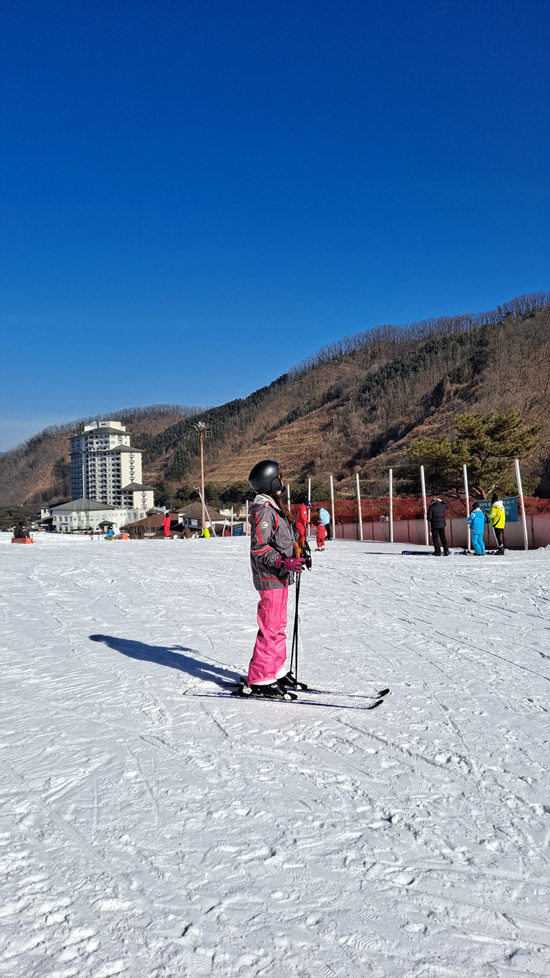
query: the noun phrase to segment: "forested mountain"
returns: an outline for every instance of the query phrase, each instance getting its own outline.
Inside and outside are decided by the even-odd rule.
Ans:
[[[144,481],[150,484],[164,483],[172,492],[183,484],[196,485],[199,474],[199,444],[196,425],[199,420],[208,426],[209,437],[205,442],[205,479],[223,486],[246,479],[248,471],[259,458],[272,457],[281,462],[286,478],[295,483],[311,478],[325,483],[332,472],[340,495],[354,493],[355,473],[359,472],[365,494],[387,493],[387,470],[390,465],[397,470],[407,462],[404,451],[412,439],[452,434],[454,416],[460,412],[519,411],[526,423],[543,425],[540,445],[532,459],[521,466],[526,473],[540,477],[539,494],[550,495],[550,293],[538,293],[513,300],[488,313],[437,319],[400,327],[382,326],[323,348],[311,358],[248,397],[205,410],[165,407],[112,412],[109,416],[123,420],[132,436],[132,443],[143,450]],[[0,504],[24,503],[39,506],[68,496],[69,435],[77,425],[44,432],[0,459]]]
[[[0,457],[0,505],[22,505],[39,507],[70,499],[70,436],[91,422],[108,418],[120,420],[132,435],[132,443],[142,434],[154,436],[183,418],[193,416],[199,409],[178,405],[153,405],[143,408],[128,408],[49,427]]]

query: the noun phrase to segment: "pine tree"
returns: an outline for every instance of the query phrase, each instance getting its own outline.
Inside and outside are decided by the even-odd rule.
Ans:
[[[458,436],[453,440],[446,436],[436,439],[416,439],[407,450],[408,458],[419,465],[424,465],[428,491],[460,496],[463,492],[463,463],[467,465],[470,490],[473,497],[486,498],[494,492],[513,492],[515,488],[512,475],[514,459],[529,457],[537,446],[541,425],[525,426],[521,417],[517,411],[512,410],[505,414],[491,413],[487,415],[459,414],[454,418]]]

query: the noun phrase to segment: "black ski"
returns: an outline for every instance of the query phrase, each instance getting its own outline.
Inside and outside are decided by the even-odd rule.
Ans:
[[[482,556],[506,555],[502,551],[496,550],[486,550]],[[463,551],[459,551],[459,555],[480,556],[482,554],[477,554],[473,551],[461,550]]]
[[[401,555],[426,556],[441,556],[441,554],[439,555],[434,554],[433,551],[428,551],[406,550],[401,551]],[[448,554],[442,556],[449,556],[453,555],[453,551],[450,550]]]
[[[291,693],[301,693],[317,695],[340,696],[369,699],[376,700],[380,700],[389,695],[391,691],[389,687],[378,690],[371,694],[366,693],[350,692],[343,690],[334,690],[313,688],[304,683],[298,682],[296,686],[288,686],[284,688]],[[228,683],[227,686],[233,688],[237,687],[241,688],[247,684],[246,677],[241,677],[238,683]]]
[[[344,704],[336,702],[326,702],[315,699],[299,698],[295,694],[291,694],[289,698],[252,695],[244,695],[236,690],[232,692],[220,692],[204,693],[190,692],[186,694],[187,698],[205,698],[222,699],[237,698],[248,701],[256,701],[286,704],[297,702],[299,706],[328,708],[340,710],[347,709],[351,710],[368,711],[373,710],[385,703],[383,698],[378,699],[371,703],[363,704]]]
[[[315,695],[338,695],[356,698],[379,700],[383,699],[390,694],[391,690],[388,688],[381,689],[372,694],[352,692],[346,692],[342,690],[327,690],[308,687],[306,692]]]
[[[506,555],[502,551],[486,550],[484,554],[477,554],[473,551],[461,550],[463,551],[459,551],[459,555],[480,556]]]

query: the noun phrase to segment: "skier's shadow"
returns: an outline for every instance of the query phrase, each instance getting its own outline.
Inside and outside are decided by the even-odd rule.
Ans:
[[[198,679],[216,682],[221,686],[239,679],[239,674],[201,659],[198,651],[187,647],[179,646],[173,646],[169,647],[148,645],[138,641],[103,635],[95,634],[89,636],[90,640],[97,642],[102,642],[115,651],[134,659],[149,661],[164,666],[180,670]]]

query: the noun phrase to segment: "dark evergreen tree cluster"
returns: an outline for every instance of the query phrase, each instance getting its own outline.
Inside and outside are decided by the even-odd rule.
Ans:
[[[455,417],[457,435],[453,440],[447,436],[439,438],[415,439],[407,451],[408,458],[417,466],[424,465],[427,491],[461,497],[464,493],[463,464],[467,466],[470,493],[475,498],[487,498],[494,492],[506,494],[518,494],[514,473],[514,460],[529,457],[537,446],[541,425],[526,426],[517,411],[511,411],[503,415],[493,411],[487,415],[460,414]],[[524,491],[534,490],[533,480],[525,479]],[[416,471],[414,481],[418,487],[418,475]]]
[[[5,507],[0,507],[0,531],[12,530],[19,523],[28,526],[34,522],[38,515],[27,507],[21,506],[7,506]]]

